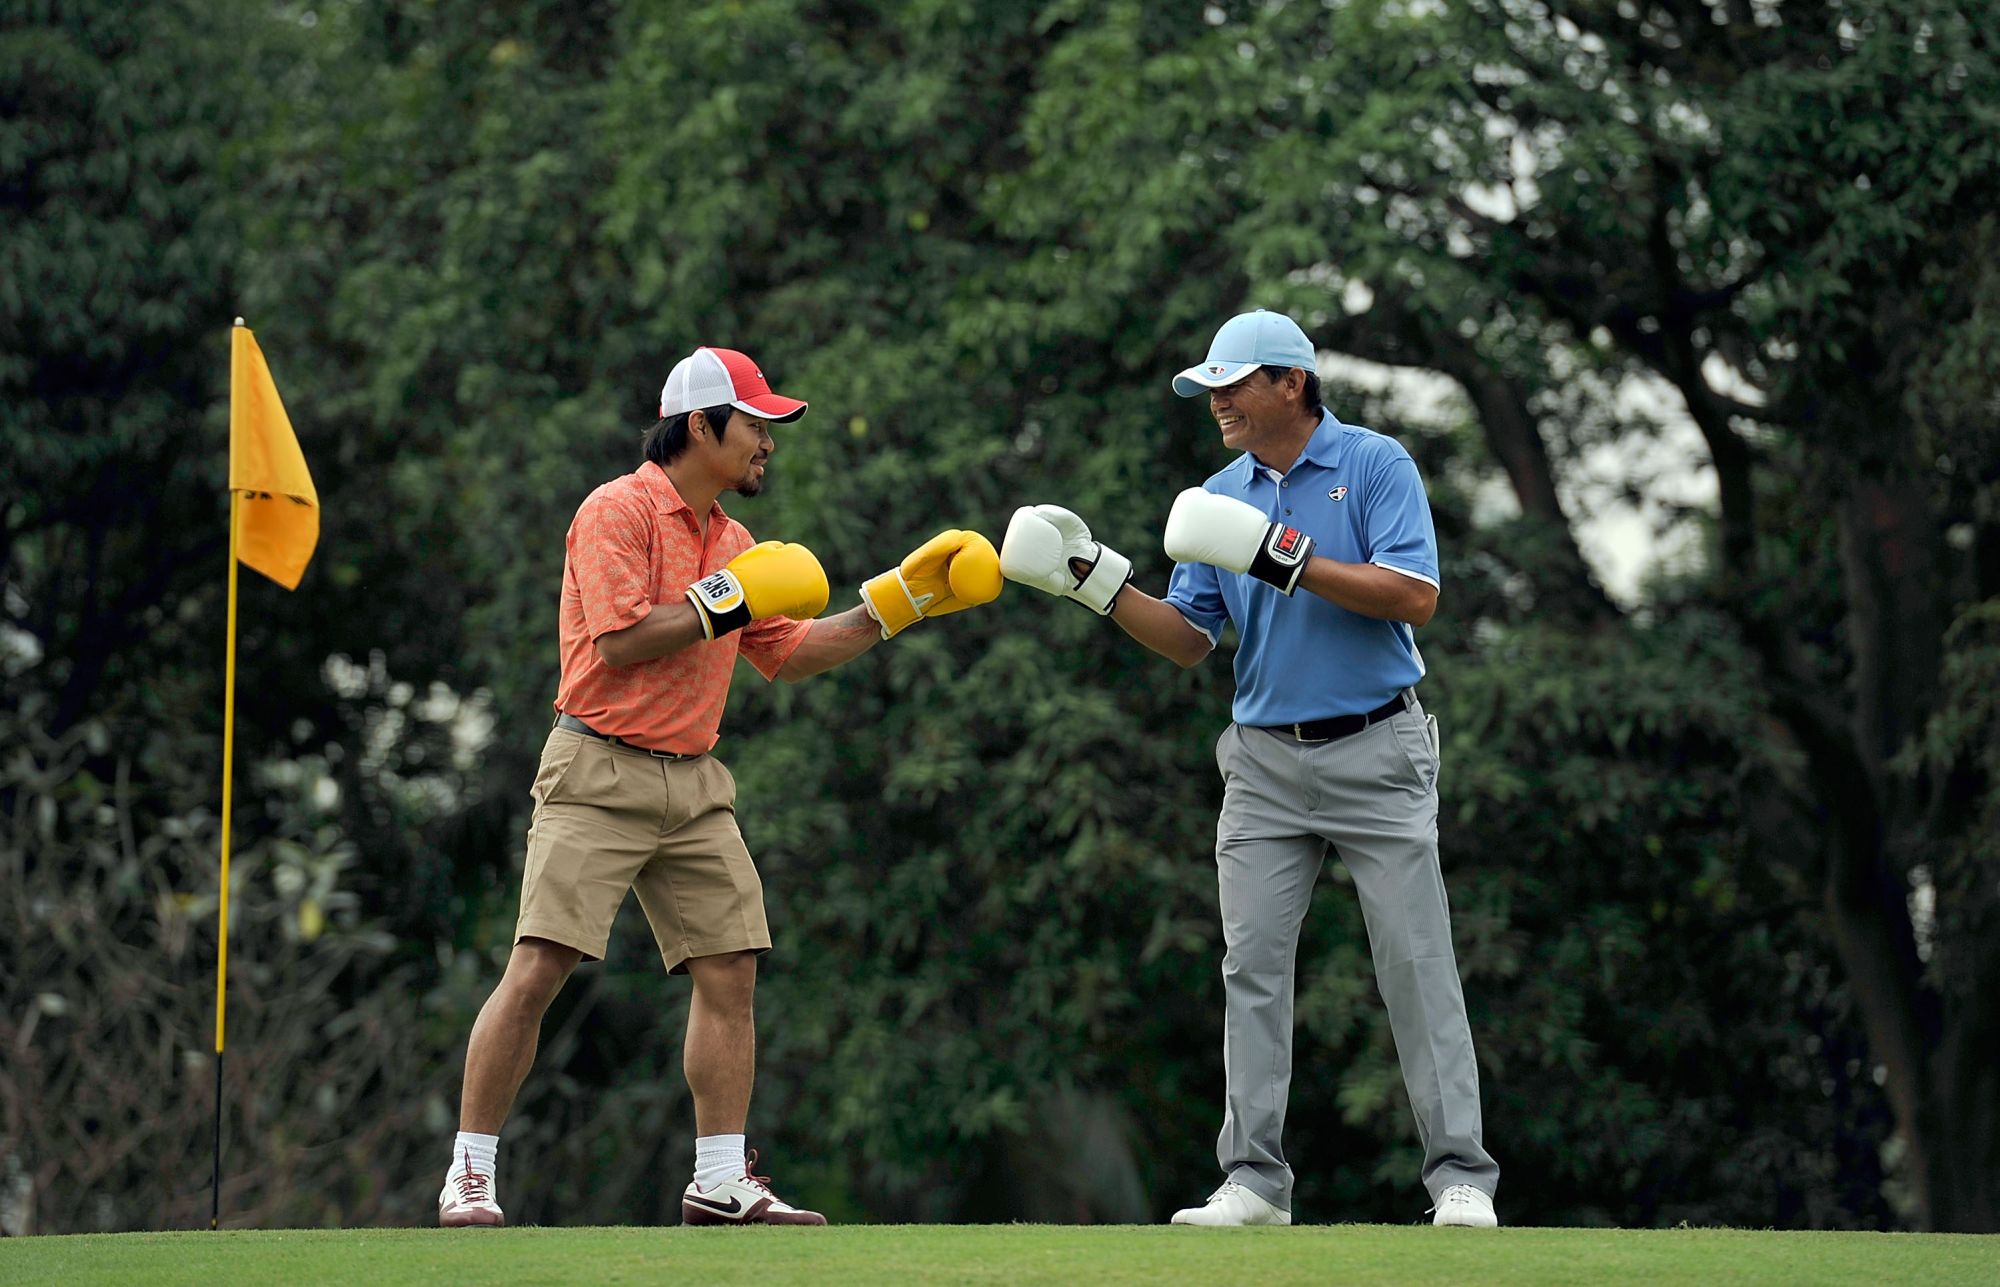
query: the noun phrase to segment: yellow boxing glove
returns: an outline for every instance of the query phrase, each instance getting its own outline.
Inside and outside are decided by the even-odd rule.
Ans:
[[[865,582],[860,593],[868,614],[879,623],[885,640],[920,619],[954,612],[994,600],[1004,584],[997,552],[989,540],[977,532],[950,529],[936,535],[905,558],[901,564]]]
[[[700,619],[705,638],[712,640],[758,619],[772,616],[811,619],[824,610],[829,600],[829,581],[815,556],[802,545],[768,541],[756,545],[731,560],[725,568],[695,582],[686,592]]]

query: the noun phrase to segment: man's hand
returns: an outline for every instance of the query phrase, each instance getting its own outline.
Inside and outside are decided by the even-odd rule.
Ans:
[[[1109,615],[1119,593],[1133,577],[1129,559],[1093,539],[1085,522],[1071,511],[1051,504],[1017,509],[1010,522],[1000,554],[1000,570],[1008,578],[1078,602],[1100,615]]]
[[[1165,531],[1165,551],[1177,562],[1203,562],[1237,573],[1247,573],[1274,586],[1286,595],[1292,595],[1313,554],[1314,539],[1285,524],[1271,521],[1263,512],[1247,503],[1192,487],[1179,494],[1171,510]]]
[[[950,529],[936,535],[906,557],[901,564],[868,580],[861,588],[862,604],[880,627],[882,639],[890,638],[918,620],[944,615],[996,599],[1003,586],[999,557],[990,541],[978,532]]]
[[[799,619],[815,618],[825,609],[829,596],[828,580],[816,557],[802,545],[768,541],[754,546],[730,561],[725,568],[694,583],[685,593],[698,615],[704,638],[710,640],[762,618],[779,615]]]

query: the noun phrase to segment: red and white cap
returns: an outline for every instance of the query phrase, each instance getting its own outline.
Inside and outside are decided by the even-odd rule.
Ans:
[[[774,393],[755,361],[739,351],[703,346],[674,365],[661,393],[660,415],[663,419],[700,409],[727,404],[755,416],[774,422],[789,422],[804,414],[809,404]]]

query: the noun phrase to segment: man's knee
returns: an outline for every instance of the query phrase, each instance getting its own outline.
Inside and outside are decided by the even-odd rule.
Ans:
[[[510,958],[502,985],[519,1000],[544,1006],[552,1001],[580,960],[583,954],[576,949],[544,939],[526,938],[517,943]]]
[[[1297,940],[1295,934],[1287,934],[1274,927],[1253,922],[1224,920],[1224,977],[1243,975],[1289,975],[1295,967]]]
[[[1290,993],[1293,981],[1293,966],[1291,961],[1276,953],[1244,954],[1233,950],[1225,955],[1222,973],[1230,996],[1242,1001],[1257,1002],[1274,1001]]]
[[[753,998],[757,971],[757,953],[749,950],[690,959],[688,969],[695,990],[706,1004],[724,1007],[747,1007]]]

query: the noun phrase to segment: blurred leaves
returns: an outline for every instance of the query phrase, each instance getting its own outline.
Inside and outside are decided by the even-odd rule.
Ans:
[[[1240,307],[1285,307],[1332,350],[1450,383],[1425,410],[1330,371],[1334,411],[1404,438],[1433,486],[1447,591],[1423,642],[1444,741],[1442,836],[1464,974],[1511,1221],[1885,1226],[1898,1220],[1882,1183],[1888,1111],[1822,903],[1833,783],[1786,715],[1805,696],[1865,732],[1871,704],[1914,714],[1873,756],[1900,890],[1932,892],[1925,977],[1961,1002],[1938,1049],[1973,1103],[1991,1030],[1992,621],[2000,548],[1993,410],[1996,76],[1980,13],[1939,3],[1725,8],[1597,4],[849,3],[748,0],[680,7],[416,0],[367,6],[72,5],[0,28],[0,479],[0,684],[20,731],[4,788],[15,906],[62,871],[198,959],[206,778],[219,749],[225,327],[240,312],[258,328],[325,501],[323,545],[298,595],[245,581],[238,726],[242,848],[275,1025],[293,989],[320,987],[296,1017],[367,1035],[388,1058],[341,1115],[443,1145],[466,1025],[508,950],[527,784],[553,694],[561,534],[588,489],[634,464],[666,369],[695,343],[738,344],[815,410],[781,434],[767,493],[727,507],[759,535],[805,542],[850,587],[946,525],[999,533],[1016,504],[1067,504],[1160,589],[1166,498],[1225,462],[1202,413],[1165,384]],[[766,962],[756,1134],[786,1161],[787,1193],[852,1218],[1152,1219],[1211,1188],[1220,1085],[1212,741],[1228,717],[1230,651],[1181,673],[1089,614],[1018,588],[795,689],[741,676],[723,730],[779,946]],[[537,1222],[670,1220],[692,1121],[676,1068],[684,999],[633,920],[559,1001],[508,1140],[509,1215]],[[1418,1160],[1353,898],[1330,862],[1301,948],[1291,1148],[1307,1218],[1408,1219]],[[1588,453],[1669,430],[1699,420],[1725,509],[1670,514],[1697,552],[1621,609],[1592,584],[1572,530]],[[308,1148],[341,1197],[315,1208],[266,1170],[272,1219],[423,1219],[432,1158]],[[74,1015],[77,926],[25,913],[5,992],[10,1014]],[[161,1050],[200,1051],[201,995],[163,993]],[[255,1120],[271,1141],[305,1140],[306,1101],[279,1096]],[[1871,536],[1868,487],[1883,478],[1901,527]],[[46,1207],[38,1227],[94,1227],[80,1209]],[[1049,1170],[1093,1181],[1050,1197]]]

